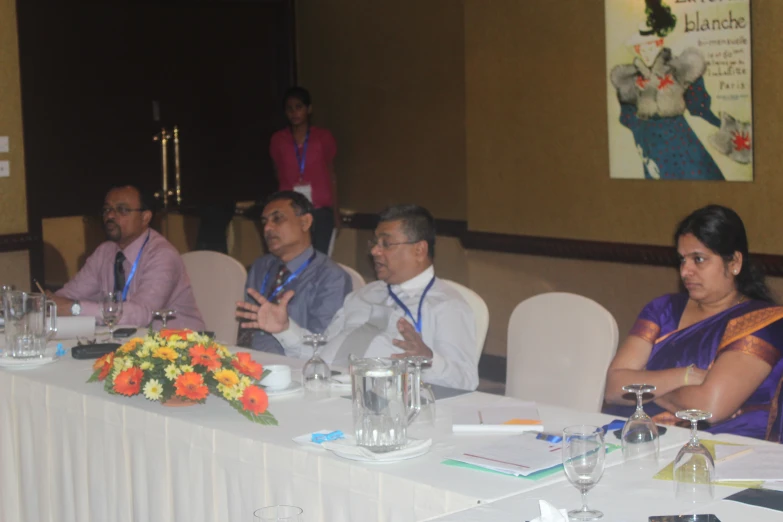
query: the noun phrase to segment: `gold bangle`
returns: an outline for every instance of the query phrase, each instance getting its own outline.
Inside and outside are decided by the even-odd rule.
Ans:
[[[684,385],[688,385],[689,376],[691,372],[695,365],[694,364],[690,364],[686,369],[686,371],[684,379]]]

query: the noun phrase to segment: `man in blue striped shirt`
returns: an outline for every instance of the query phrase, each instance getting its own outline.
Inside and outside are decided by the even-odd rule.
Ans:
[[[288,315],[312,333],[322,333],[343,304],[345,296],[351,292],[352,285],[349,275],[325,255],[313,249],[311,235],[313,220],[313,205],[303,194],[292,191],[282,191],[274,194],[267,200],[261,219],[264,237],[269,253],[257,259],[251,267],[246,284],[246,302],[256,303],[247,293],[247,288],[253,288],[268,300],[277,301],[289,290],[293,290],[295,295],[288,303]],[[276,338],[261,330],[240,328],[238,345],[283,355],[284,350]]]

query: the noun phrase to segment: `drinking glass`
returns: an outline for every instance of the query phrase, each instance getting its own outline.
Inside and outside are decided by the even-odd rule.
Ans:
[[[623,456],[626,463],[632,462],[641,467],[657,468],[660,449],[660,442],[657,427],[651,418],[643,411],[643,393],[650,393],[656,390],[655,385],[641,384],[633,384],[622,387],[624,391],[636,394],[637,402],[637,408],[623,427],[621,438]]]
[[[104,323],[109,326],[110,340],[114,340],[114,328],[117,322],[120,318],[122,314],[122,306],[123,302],[121,293],[117,292],[109,292],[104,295],[102,301],[102,315]]]
[[[294,506],[284,505],[277,505],[262,508],[255,511],[254,514],[254,520],[260,522],[275,522],[279,521],[292,522],[304,522],[303,511],[302,509]]]
[[[714,496],[714,488],[712,482],[714,474],[714,460],[708,449],[699,442],[697,429],[698,421],[711,418],[712,414],[704,411],[691,409],[677,412],[675,417],[691,421],[691,438],[680,450],[674,462],[674,475],[675,497],[681,501],[694,503],[711,501]]]
[[[4,298],[6,293],[10,292],[15,291],[15,285],[0,285],[0,317],[4,316]]]
[[[587,507],[587,492],[598,483],[603,473],[605,458],[605,447],[602,429],[596,426],[586,425],[569,426],[563,430],[562,455],[565,474],[570,482],[580,491],[582,499],[582,508],[568,513],[571,520],[585,521],[600,519],[604,513]]]
[[[304,344],[313,347],[313,356],[307,361],[302,370],[303,385],[307,396],[311,398],[322,398],[329,397],[331,373],[329,366],[318,354],[318,348],[326,343],[326,338],[323,334],[304,335]]]

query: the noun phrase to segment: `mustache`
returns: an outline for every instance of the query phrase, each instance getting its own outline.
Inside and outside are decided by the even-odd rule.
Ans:
[[[117,225],[115,221],[113,220],[109,220],[104,223],[104,225],[105,227],[111,224],[116,226]]]
[[[268,234],[264,236],[264,238],[267,242],[268,241],[271,239],[279,239],[279,236],[278,236],[274,234]]]

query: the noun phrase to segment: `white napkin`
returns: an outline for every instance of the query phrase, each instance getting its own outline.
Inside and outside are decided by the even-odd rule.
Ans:
[[[569,519],[567,510],[563,509],[558,510],[558,509],[548,502],[544,500],[539,500],[540,512],[540,516],[531,520],[530,522],[568,522]]]
[[[333,441],[325,441],[320,446],[341,456],[348,458],[354,457],[358,460],[373,461],[380,462],[401,460],[405,458],[420,455],[427,452],[432,443],[432,439],[421,440],[409,439],[407,445],[398,450],[382,453],[375,453],[357,445],[353,437],[346,436],[346,438]]]
[[[57,316],[57,331],[53,339],[75,339],[78,337],[87,337],[92,338],[95,334],[95,318],[91,316]]]

